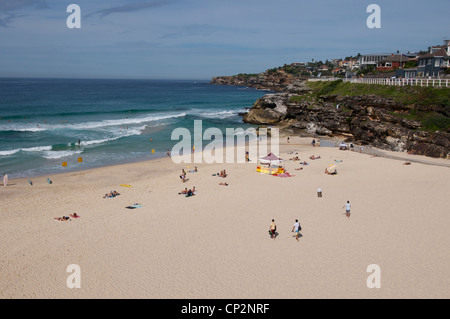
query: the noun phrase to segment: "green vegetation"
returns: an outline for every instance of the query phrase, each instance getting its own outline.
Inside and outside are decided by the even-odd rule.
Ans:
[[[242,80],[248,80],[249,78],[258,76],[258,74],[251,74],[241,73],[237,75],[236,76],[236,77]]]
[[[406,105],[423,105],[427,106],[434,105],[450,108],[450,90],[446,88],[421,87],[417,86],[391,86],[372,84],[361,84],[346,82],[341,81],[343,80],[338,80],[334,81],[327,81],[305,82],[312,89],[316,96],[336,94],[347,96],[365,95],[369,94],[378,95],[384,97],[391,98],[400,103]]]
[[[350,83],[339,80],[334,81],[305,82],[314,92],[310,94],[318,98],[321,96],[330,95],[355,96],[360,95],[376,95],[387,98],[391,98],[400,104],[407,106],[411,109],[408,113],[389,112],[391,115],[413,120],[419,121],[422,125],[421,129],[429,131],[443,130],[450,131],[450,118],[444,114],[433,111],[421,111],[419,106],[425,106],[425,108],[431,110],[435,106],[442,110],[447,110],[447,115],[450,111],[450,89],[446,88],[421,87],[415,86],[392,86]]]

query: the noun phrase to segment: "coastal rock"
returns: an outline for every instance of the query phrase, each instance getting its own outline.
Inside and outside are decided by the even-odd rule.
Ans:
[[[450,134],[446,132],[436,132],[432,133],[421,130],[421,122],[414,120],[408,119],[396,114],[396,112],[403,112],[403,106],[399,106],[391,99],[378,97],[371,95],[341,97],[335,95],[317,99],[312,99],[307,96],[290,93],[266,94],[257,101],[243,117],[244,122],[259,125],[277,125],[285,129],[299,129],[310,135],[318,135],[334,137],[345,137],[347,141],[373,146],[394,151],[408,151],[414,154],[445,158],[449,156],[450,148]],[[340,102],[340,108],[335,107],[336,102]]]

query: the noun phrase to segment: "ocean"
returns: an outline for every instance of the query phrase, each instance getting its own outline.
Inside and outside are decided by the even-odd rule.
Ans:
[[[163,157],[179,140],[171,140],[172,131],[177,128],[187,128],[193,133],[194,120],[202,120],[203,131],[209,127],[216,127],[222,130],[225,137],[225,128],[240,128],[247,129],[252,126],[243,123],[239,113],[252,106],[257,99],[267,93],[253,88],[210,85],[208,81],[166,80],[108,80],[86,79],[10,79],[2,78],[0,82],[0,175],[7,174],[10,178],[33,177],[110,165],[140,161]]]

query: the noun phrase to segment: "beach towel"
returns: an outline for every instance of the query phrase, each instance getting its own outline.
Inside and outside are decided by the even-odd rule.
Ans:
[[[73,218],[80,218],[80,216],[79,215],[75,216],[72,214],[68,215]]]
[[[286,173],[274,174],[273,175],[273,176],[284,177],[293,177],[296,175],[290,175],[287,171]]]

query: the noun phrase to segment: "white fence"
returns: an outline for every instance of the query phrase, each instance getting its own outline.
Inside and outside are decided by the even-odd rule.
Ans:
[[[445,87],[450,87],[450,79],[430,79],[402,78],[398,79],[380,78],[311,78],[307,81],[329,81],[342,80],[345,82],[357,83],[370,84],[389,85],[394,86],[411,86],[415,85],[420,86]]]

